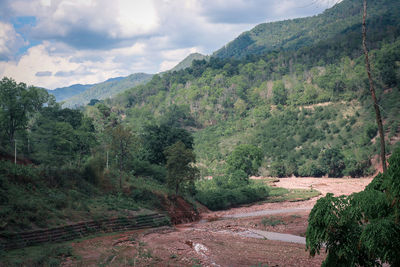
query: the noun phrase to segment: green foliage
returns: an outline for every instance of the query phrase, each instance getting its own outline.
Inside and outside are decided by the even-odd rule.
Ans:
[[[199,53],[192,53],[189,55],[179,63],[175,67],[170,70],[170,72],[178,71],[184,69],[185,69],[191,66],[194,60],[195,61],[208,60],[209,57],[201,54]]]
[[[111,138],[111,142],[110,146],[112,154],[116,159],[116,163],[120,171],[126,170],[127,161],[132,160],[132,152],[134,151],[133,147],[135,142],[134,137],[129,129],[127,129],[122,125],[120,124],[115,127],[109,130],[109,135]]]
[[[191,134],[187,131],[183,129],[179,128],[171,127],[165,124],[161,124],[160,126],[154,125],[150,125],[145,127],[143,135],[143,142],[148,154],[146,159],[150,162],[154,164],[166,164],[166,159],[164,151],[167,147],[172,145],[180,141],[184,144],[187,148],[192,149],[193,145],[193,138]]]
[[[273,100],[274,104],[279,105],[277,104],[285,105],[286,103],[287,97],[287,93],[283,82],[281,81],[276,81],[273,86],[272,91],[273,89]]]
[[[194,189],[194,182],[198,175],[198,169],[193,165],[195,162],[195,155],[192,149],[186,147],[184,143],[180,141],[170,146],[165,149],[164,153],[166,157],[167,181],[168,186],[175,191],[176,196],[185,183],[189,189],[193,193]]]
[[[261,223],[264,227],[269,226],[274,226],[282,224],[285,224],[282,220],[277,218],[271,217],[264,217],[263,219],[262,217]]]
[[[144,177],[148,177],[156,180],[161,183],[165,183],[166,181],[166,177],[167,173],[165,167],[157,164],[152,164],[148,161],[144,160],[140,160],[136,159],[136,160],[132,161],[132,165],[130,169],[132,169],[136,177],[137,176]]]
[[[389,161],[389,167],[386,173],[377,175],[364,191],[347,196],[334,197],[330,194],[318,200],[311,212],[309,218],[309,224],[306,235],[307,247],[313,257],[325,245],[328,254],[322,266],[378,266],[386,262],[393,266],[400,265],[400,226],[399,221],[400,207],[399,203],[400,195],[400,149],[396,149]]]
[[[342,1],[342,2],[325,11],[318,16],[260,24],[249,31],[245,32],[222,48],[214,53],[214,56],[225,58],[244,58],[262,54],[278,49],[291,50],[297,50],[297,53],[301,53],[304,47],[314,47],[315,57],[322,59],[328,54],[330,57],[343,54],[348,53],[351,48],[359,48],[361,43],[361,35],[359,31],[361,3],[358,1]],[[399,21],[395,14],[399,12],[400,7],[397,1],[393,0],[380,0],[369,3],[368,10],[368,28],[371,38],[384,37],[389,38],[395,34],[397,29],[393,29],[388,25],[398,25]],[[354,38],[345,44],[340,44],[346,36],[346,34]]]
[[[216,186],[219,187],[227,189],[232,189],[249,185],[250,181],[247,174],[242,170],[232,170],[234,171],[228,173],[227,175],[221,176],[214,176],[213,180]]]
[[[249,176],[254,175],[258,172],[258,168],[260,167],[263,155],[261,150],[255,146],[245,144],[241,144],[236,147],[232,153],[228,156],[227,160],[228,168],[231,170],[240,170],[245,172]]]
[[[343,171],[345,168],[344,157],[340,150],[336,148],[329,148],[322,151],[319,158],[319,162],[321,167],[324,171],[324,172],[328,174],[328,177],[342,177],[343,175]]]
[[[182,106],[172,105],[170,106],[169,106],[160,120],[162,124],[169,125],[167,126],[178,128],[188,126],[196,126],[194,118],[191,115],[189,106],[181,105]]]
[[[177,71],[154,76],[149,83],[130,89],[123,94],[107,102],[126,115],[124,122],[139,133],[147,132],[148,125],[163,124],[166,120],[169,126],[183,127],[194,131],[195,147],[198,162],[209,172],[218,171],[218,166],[225,161],[238,144],[244,143],[260,147],[264,155],[261,169],[267,176],[276,172],[279,163],[279,176],[326,176],[330,170],[321,165],[320,151],[327,147],[339,148],[344,156],[345,169],[332,176],[347,175],[359,176],[369,173],[369,160],[378,150],[373,146],[365,146],[371,141],[372,131],[367,130],[374,119],[371,109],[370,97],[367,88],[363,57],[360,56],[359,42],[355,42],[356,15],[342,16],[349,10],[360,10],[359,3],[349,1],[320,16],[317,20],[329,20],[332,24],[349,29],[334,38],[308,43],[295,51],[277,47],[275,51],[239,59],[211,57],[209,61],[194,61],[192,67]],[[385,59],[385,55],[398,52],[400,46],[398,26],[394,26],[387,18],[397,19],[388,9],[398,10],[398,3],[384,0],[386,7],[380,8],[375,2],[371,8],[377,14],[386,14],[385,20],[372,21],[392,37],[388,39],[374,28],[374,37],[370,39],[374,75],[378,88],[387,88],[379,73],[384,66],[375,62],[387,60],[396,66],[395,72],[399,73],[395,55]],[[385,111],[391,136],[395,136],[398,124],[396,116],[400,111],[400,93],[394,89],[383,92],[378,89],[378,96]],[[161,149],[175,142],[163,145],[166,135],[158,141],[155,137],[164,134],[155,131],[144,135],[146,140],[152,140],[144,149],[150,152],[147,160],[155,164],[165,164]],[[292,21],[279,24],[298,27]],[[323,24],[312,25],[320,30]],[[281,95],[283,100],[277,101]]]
[[[128,89],[133,87],[147,82],[151,79],[152,75],[143,73],[136,73],[121,79],[116,79],[108,80],[104,82],[97,84],[93,85],[82,92],[71,97],[65,100],[63,106],[66,107],[77,107],[85,105],[89,103],[93,99],[106,99],[116,95]]]
[[[374,124],[368,124],[366,127],[365,131],[366,135],[369,139],[369,140],[376,136],[376,135],[378,131],[378,129],[376,125]]]
[[[50,164],[55,161],[61,165],[72,162],[76,160],[79,165],[83,160],[89,156],[91,148],[95,146],[96,142],[94,134],[94,128],[91,120],[84,117],[80,111],[68,109],[61,109],[59,105],[48,107],[44,107],[34,120],[29,137],[30,143],[29,152],[34,159],[43,164]]]
[[[0,125],[2,130],[0,131],[1,137],[1,141],[0,145],[7,140],[9,141],[8,145],[11,145],[14,141],[17,131],[24,131],[27,126],[29,117],[35,112],[41,109],[43,104],[48,101],[48,93],[43,89],[32,87],[27,87],[26,84],[22,83],[17,84],[13,79],[5,77],[0,82]]]
[[[286,173],[285,165],[281,162],[276,162],[276,161],[272,163],[270,167],[271,173],[272,176],[279,177],[283,177],[287,176],[287,171]]]
[[[252,203],[257,202],[255,201],[265,200],[268,196],[269,189],[265,185],[261,185],[252,183],[245,185],[238,183],[235,187],[229,186],[220,186],[216,185],[212,179],[211,181],[201,181],[196,185],[197,193],[195,197],[198,201],[212,210],[221,210],[236,206],[243,204]]]
[[[69,245],[46,245],[42,246],[34,246],[32,247],[5,252],[0,252],[0,265],[5,266],[45,266],[54,267],[58,266],[68,257],[73,257],[73,248]]]

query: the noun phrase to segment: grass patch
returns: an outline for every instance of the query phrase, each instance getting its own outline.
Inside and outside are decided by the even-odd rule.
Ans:
[[[5,252],[5,251],[0,252],[0,266],[59,266],[63,260],[67,257],[75,257],[73,253],[72,247],[68,244],[61,244],[51,245],[47,245],[27,247],[27,248],[13,250]]]
[[[261,224],[265,227],[268,225],[269,226],[274,226],[278,225],[285,224],[282,220],[274,217],[265,217],[261,220]]]
[[[282,202],[287,201],[291,202],[302,201],[308,200],[321,194],[320,192],[314,189],[288,189],[277,187],[271,187],[270,192],[270,196],[265,202],[273,203],[276,202]]]

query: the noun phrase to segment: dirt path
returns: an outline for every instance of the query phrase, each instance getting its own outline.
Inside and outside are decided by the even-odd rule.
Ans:
[[[196,223],[182,224],[175,227],[130,232],[85,240],[79,243],[73,244],[75,251],[80,256],[79,260],[70,260],[65,266],[133,266],[235,266],[320,266],[325,256],[323,252],[314,258],[309,257],[308,253],[305,249],[304,240],[309,212],[315,203],[317,198],[306,201],[256,204],[248,207],[241,207],[223,211],[205,213],[202,220]],[[275,185],[287,188],[312,188],[318,190],[325,195],[328,191],[338,195],[361,191],[372,180],[367,178],[359,179],[302,178],[283,178]],[[273,239],[284,240],[293,242],[281,242]]]

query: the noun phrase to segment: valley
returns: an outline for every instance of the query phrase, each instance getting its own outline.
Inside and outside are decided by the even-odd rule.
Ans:
[[[194,4],[189,14],[169,14],[170,5],[153,5],[155,16],[165,16],[147,28],[133,23],[132,6],[123,6],[132,20],[113,16],[103,26],[103,12],[85,30],[67,38],[52,38],[22,49],[5,63],[0,52],[0,72],[22,68],[16,62],[31,57],[38,48],[43,53],[53,53],[50,66],[23,68],[31,72],[29,80],[54,87],[75,84],[51,92],[36,84],[27,84],[24,76],[4,76],[0,81],[0,266],[351,266],[400,265],[400,16],[400,0],[368,0],[368,17],[362,16],[365,0],[342,0],[334,3],[322,13],[266,23],[264,18],[245,23],[224,24],[207,17],[206,7],[200,12]],[[249,27],[239,36],[208,55],[203,55],[195,27],[204,24],[211,37],[221,27]],[[70,14],[77,10],[93,13],[108,2],[85,1],[98,6],[76,8],[61,1],[36,1],[51,21],[61,17],[48,14]],[[9,27],[24,35],[23,29],[35,29],[36,22],[46,29],[42,18],[12,17]],[[84,19],[89,16],[78,12],[71,23],[60,23],[65,27],[78,22],[72,30],[87,26]],[[169,22],[193,16],[201,19],[182,28]],[[109,14],[122,7],[122,2],[117,1]],[[92,40],[108,38],[91,47]],[[128,23],[130,27],[118,29],[119,23]],[[158,63],[158,73],[148,66]],[[190,46],[174,47],[190,40]],[[370,60],[370,70],[366,71],[366,57]],[[175,34],[162,35],[171,28]],[[366,28],[367,38],[360,32]],[[195,1],[200,7],[204,1]]]

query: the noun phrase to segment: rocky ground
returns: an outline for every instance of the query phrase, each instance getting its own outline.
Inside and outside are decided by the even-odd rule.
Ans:
[[[255,204],[247,207],[241,207],[219,212],[203,212],[201,220],[194,223],[182,224],[170,227],[121,233],[87,239],[72,244],[77,257],[68,259],[63,266],[320,266],[325,256],[324,252],[312,259],[305,249],[304,240],[309,212],[319,197],[305,201]],[[309,178],[284,178],[274,183],[276,186],[288,188],[312,188],[320,191],[323,195],[329,192],[339,195],[360,191],[370,182],[371,178],[353,179]],[[267,239],[265,233],[277,233],[277,239],[287,238],[293,242],[276,241],[274,236]],[[294,236],[278,234],[292,234]]]

